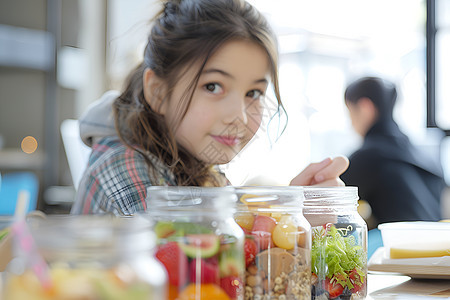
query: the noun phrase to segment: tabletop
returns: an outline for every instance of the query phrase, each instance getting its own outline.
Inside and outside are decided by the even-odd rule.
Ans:
[[[412,279],[411,277],[402,275],[392,275],[368,273],[368,295],[366,299],[371,300],[387,299],[400,300],[413,300],[417,299],[421,300],[428,299],[433,300],[450,299],[450,280],[428,279]]]

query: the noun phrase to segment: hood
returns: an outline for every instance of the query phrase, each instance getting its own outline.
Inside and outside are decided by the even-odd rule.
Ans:
[[[367,133],[364,139],[364,143],[361,149],[377,149],[380,155],[384,156],[385,158],[400,161],[413,165],[443,178],[443,172],[439,157],[431,157],[415,145],[412,145],[409,139],[400,129],[397,123],[391,119],[385,119],[377,121]]]
[[[84,143],[90,147],[102,138],[109,136],[116,136],[117,134],[115,128],[114,119],[112,109],[112,105],[114,101],[121,93],[117,91],[108,91],[99,99],[88,106],[87,110],[83,113],[79,119],[80,135]]]

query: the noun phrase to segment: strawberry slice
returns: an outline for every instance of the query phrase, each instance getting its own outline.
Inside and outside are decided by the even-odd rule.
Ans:
[[[208,283],[212,283],[219,284],[219,268],[217,259],[209,259],[208,260],[202,259],[193,259],[189,264],[189,278],[191,283],[201,283],[203,284]]]
[[[221,288],[226,292],[231,299],[237,299],[239,295],[243,294],[243,285],[242,281],[239,277],[233,276],[229,276],[227,277],[221,278],[220,283]]]
[[[247,238],[246,237],[244,247],[245,259],[246,267],[247,267],[255,261],[256,256],[258,252],[258,247],[254,240]]]
[[[172,241],[158,247],[158,248],[155,254],[156,258],[163,264],[167,271],[169,280],[169,283],[175,286],[182,286],[186,284],[187,279],[188,261],[187,257],[178,245],[177,243]]]

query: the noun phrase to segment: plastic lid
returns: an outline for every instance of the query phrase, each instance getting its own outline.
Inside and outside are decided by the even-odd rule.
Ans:
[[[448,230],[450,234],[450,223],[442,222],[436,222],[418,221],[414,221],[410,222],[404,221],[406,222],[397,222],[383,223],[378,225],[378,229],[383,230],[433,230],[431,231],[440,230]]]

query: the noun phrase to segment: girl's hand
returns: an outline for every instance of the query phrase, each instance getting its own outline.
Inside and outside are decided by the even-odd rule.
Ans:
[[[316,163],[311,163],[299,174],[290,182],[290,185],[308,186],[312,185],[317,186],[345,186],[344,182],[338,177],[348,168],[349,162],[348,158],[344,156],[338,156],[332,159],[327,158],[320,162]]]

